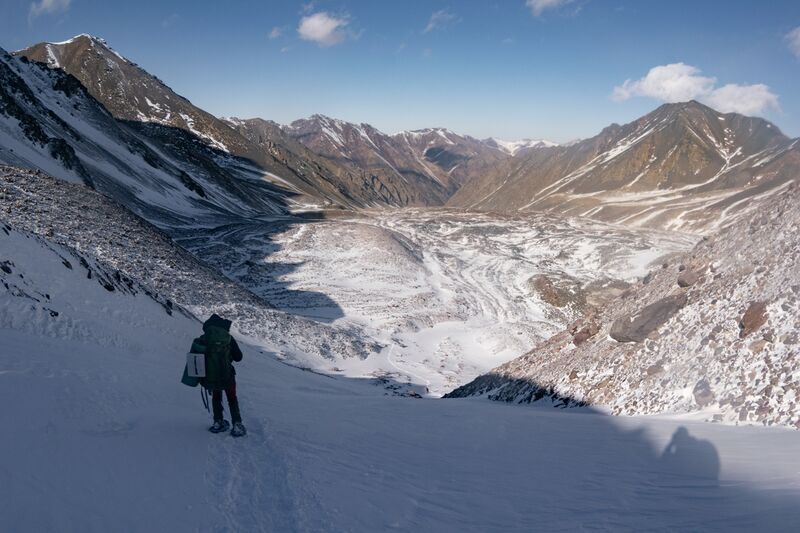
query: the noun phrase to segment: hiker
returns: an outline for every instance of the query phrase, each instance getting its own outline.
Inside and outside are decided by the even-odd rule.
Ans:
[[[230,334],[231,321],[222,318],[216,314],[212,315],[203,325],[203,335],[195,339],[192,344],[191,353],[205,353],[205,377],[199,379],[199,383],[212,393],[213,425],[208,429],[213,433],[219,433],[230,429],[230,424],[223,416],[222,396],[224,391],[227,399],[233,425],[230,434],[235,437],[246,435],[246,429],[242,423],[236,391],[235,371],[232,362],[241,362],[243,355],[236,341]]]

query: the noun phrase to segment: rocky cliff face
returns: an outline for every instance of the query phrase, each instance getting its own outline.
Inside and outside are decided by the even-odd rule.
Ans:
[[[569,146],[538,149],[514,158],[492,172],[465,185],[449,200],[449,205],[471,209],[509,211],[549,211],[633,225],[703,232],[722,226],[758,205],[765,198],[776,193],[800,171],[800,141],[787,138],[773,125],[763,120],[731,113],[724,115],[696,102],[663,105],[650,114],[623,126],[612,124],[595,137]]]
[[[580,320],[529,353],[452,392],[449,397],[482,396],[501,401],[525,403],[543,400],[566,406],[586,404],[606,406],[618,414],[643,414],[702,411],[712,421],[800,427],[800,272],[797,267],[800,256],[800,188],[792,181],[760,208],[757,213],[700,242],[692,252],[664,263],[619,299]]]

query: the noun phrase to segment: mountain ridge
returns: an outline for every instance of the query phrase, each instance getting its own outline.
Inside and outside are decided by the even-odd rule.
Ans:
[[[71,72],[112,115],[143,135],[169,146],[172,137],[169,128],[183,129],[218,152],[252,161],[250,174],[261,172],[261,178],[299,198],[298,205],[335,209],[417,206],[441,206],[480,211],[514,212],[539,211],[593,218],[607,222],[701,233],[721,227],[752,210],[800,172],[800,144],[763,119],[716,111],[695,101],[664,105],[628,124],[610,124],[594,137],[562,145],[541,141],[515,141],[481,140],[440,127],[386,134],[366,123],[356,124],[318,114],[283,125],[264,119],[220,119],[196,107],[140,67],[121,56],[102,39],[83,34],[59,43],[39,43],[16,54]],[[194,149],[182,147],[181,152],[195,159]]]
[[[700,232],[726,224],[729,215],[742,214],[745,201],[775,192],[800,171],[800,153],[798,139],[789,139],[775,126],[763,119],[731,113],[723,114],[695,101],[665,105],[626,125],[611,124],[594,137],[570,145],[526,153],[497,168],[495,172],[466,184],[448,202],[448,206],[479,210],[516,211],[538,210],[577,216],[586,216],[610,222]]]

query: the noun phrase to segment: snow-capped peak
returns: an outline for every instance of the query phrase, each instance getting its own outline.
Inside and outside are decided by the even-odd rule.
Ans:
[[[111,47],[105,39],[86,33],[82,33],[67,40],[59,42],[46,42],[44,43],[48,50],[51,57],[53,58],[52,47],[60,47],[73,44],[81,39],[87,39],[92,47],[99,45],[101,48],[110,52],[116,56],[122,61],[129,62],[128,59],[123,56]],[[57,59],[54,63],[58,63]]]
[[[105,39],[98,37],[92,35],[87,33],[82,33],[64,41],[58,42],[51,42],[49,41],[45,43],[59,46],[64,45],[70,44],[76,41],[81,38],[86,38],[90,40],[107,46],[107,43]]]
[[[524,139],[512,141],[508,141],[495,138],[490,138],[489,141],[495,145],[498,149],[507,153],[513,156],[522,149],[536,148],[553,147],[558,146],[558,144],[544,139]]]

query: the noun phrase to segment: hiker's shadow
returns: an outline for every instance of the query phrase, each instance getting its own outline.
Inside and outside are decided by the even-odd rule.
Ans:
[[[758,475],[759,481],[751,484],[753,463],[762,459],[757,449],[738,446],[731,442],[729,451],[736,460],[729,470],[722,471],[722,455],[711,440],[692,435],[687,427],[675,426],[666,434],[660,433],[666,421],[653,424],[652,428],[636,427],[633,422],[611,417],[575,398],[562,396],[530,379],[509,380],[502,375],[490,374],[472,385],[468,392],[494,399],[505,399],[510,402],[536,404],[536,413],[531,420],[543,436],[541,448],[534,447],[526,471],[535,472],[536,487],[561,486],[565,491],[528,493],[510,494],[511,505],[520,511],[519,524],[537,520],[537,530],[679,531],[783,531],[800,520],[800,498],[794,484],[783,485],[783,480],[772,481]],[[512,441],[526,439],[525,432],[514,429],[522,423],[506,427]],[[721,431],[707,431],[728,439],[735,438],[734,427]],[[754,443],[768,443],[767,435],[744,435]],[[549,454],[565,439],[564,453]],[[561,412],[548,410],[567,406],[578,407]],[[566,504],[561,496],[570,493],[571,498]],[[478,506],[482,503],[476,498],[469,505]],[[485,531],[492,525],[487,517]]]
[[[660,458],[660,466],[663,473],[701,481],[706,485],[719,485],[720,463],[719,453],[711,442],[693,437],[685,427],[679,427],[674,433],[670,441],[664,450]]]

